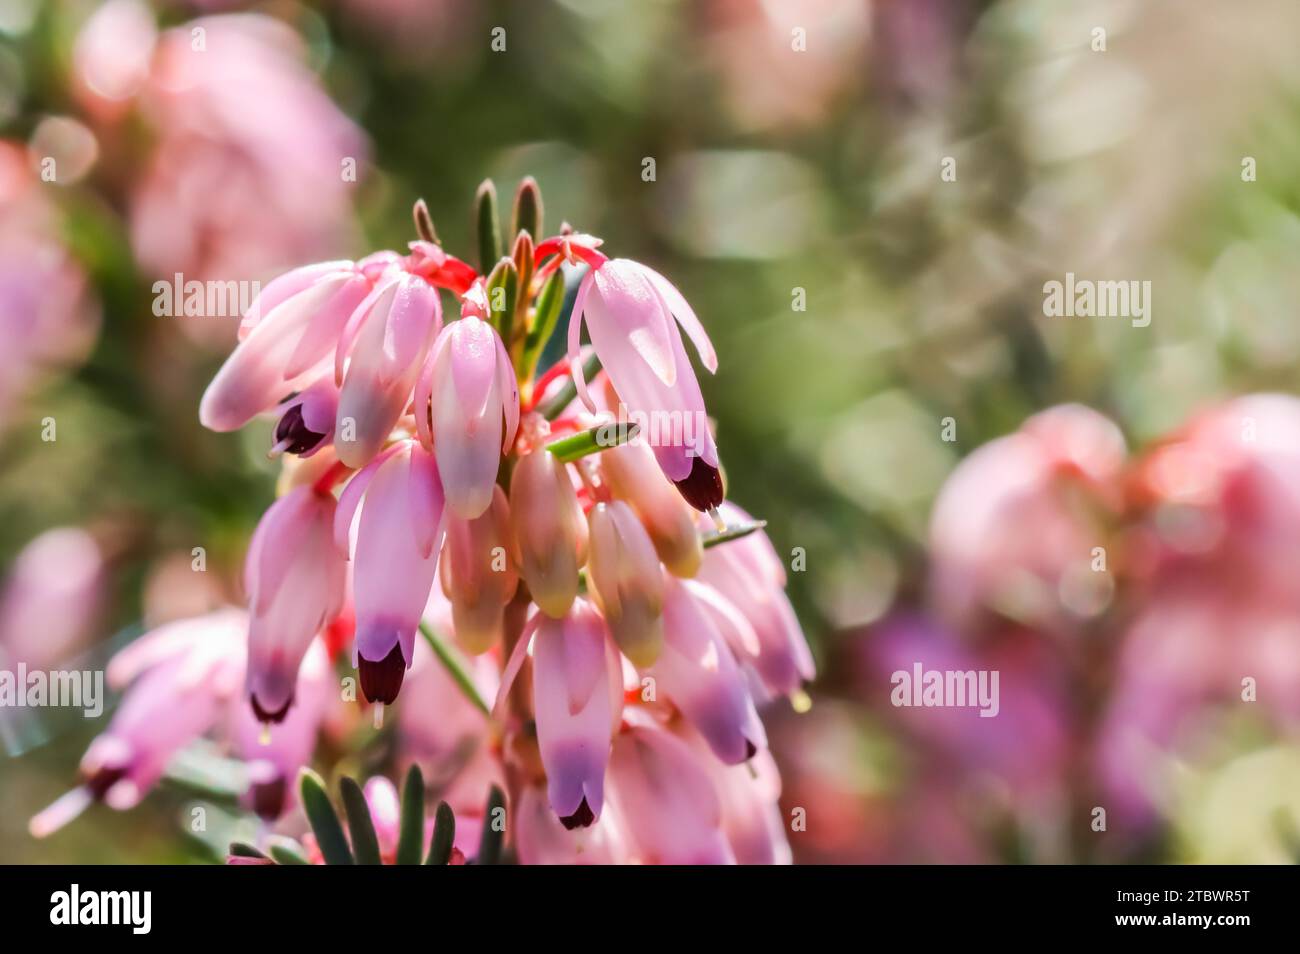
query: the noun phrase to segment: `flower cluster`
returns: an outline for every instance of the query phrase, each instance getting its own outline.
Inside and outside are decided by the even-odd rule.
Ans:
[[[510,254],[501,255],[494,190],[486,183],[479,196],[480,270],[443,250],[422,202],[415,209],[418,236],[404,255],[389,251],[296,269],[268,284],[240,323],[239,343],[204,394],[199,419],[212,430],[233,431],[264,414],[275,418],[270,455],[288,457],[279,497],[259,520],[245,562],[248,642],[232,655],[210,652],[243,678],[248,712],[274,738],[304,710],[304,661],[324,644],[320,634],[354,619],[351,655],[362,695],[381,719],[383,707],[434,685],[425,679],[401,692],[422,632],[442,656],[495,660],[499,687],[490,726],[519,827],[514,849],[521,860],[731,861],[775,861],[789,858],[776,801],[780,788],[756,705],[800,692],[814,664],[784,590],[784,566],[760,525],[725,498],[717,448],[682,331],[711,373],[718,363],[706,331],[681,293],[665,278],[641,263],[604,256],[599,239],[570,230],[536,243],[543,208],[536,184],[528,178],[515,196]],[[83,796],[112,794],[135,772],[154,776],[171,749],[164,744],[141,769],[134,758],[90,759]],[[568,352],[538,371],[568,300]],[[172,696],[183,691],[166,665],[146,677]],[[455,302],[456,319],[444,314],[444,299]]]

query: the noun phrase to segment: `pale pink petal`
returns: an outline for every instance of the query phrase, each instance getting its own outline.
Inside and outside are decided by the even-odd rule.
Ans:
[[[717,355],[707,333],[690,305],[672,283],[659,273],[647,266],[641,265],[642,270],[660,296],[666,308],[677,320],[695,346],[703,364],[712,374],[717,372]]]

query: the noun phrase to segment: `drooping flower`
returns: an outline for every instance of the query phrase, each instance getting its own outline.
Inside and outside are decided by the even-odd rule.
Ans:
[[[784,589],[786,578],[785,569],[771,541],[763,530],[758,530],[742,538],[707,550],[698,578],[721,594],[750,625],[756,638],[755,653],[741,656],[747,664],[752,665],[769,692],[779,695],[790,695],[815,676],[815,665],[802,630]],[[753,522],[752,518],[736,504],[727,501],[719,511],[729,526]],[[739,651],[745,641],[739,638],[735,641]]]
[[[388,263],[391,253],[381,253],[356,263],[341,260],[298,268],[270,282],[253,302],[240,327],[240,341],[204,393],[199,412],[201,424],[215,431],[233,431],[243,426],[259,414],[270,410],[289,394],[301,390],[326,370],[349,316],[370,293],[374,283]]]
[[[443,533],[443,493],[435,459],[414,440],[394,443],[351,479],[340,499],[335,521],[335,544],[346,553],[355,517],[357,525],[352,556],[356,629],[354,661],[359,669],[362,692],[370,702],[392,703],[399,692],[406,669],[411,665],[416,631],[433,585]]]
[[[625,822],[636,860],[648,864],[735,864],[735,857],[722,830],[722,806],[706,762],[710,754],[698,751],[662,727],[650,724],[640,724],[625,728],[615,739],[610,764],[611,799],[617,804],[619,815]]]
[[[620,501],[596,504],[589,513],[589,579],[593,594],[620,649],[635,664],[642,667],[652,666],[659,656],[663,643],[664,583],[659,563],[649,536],[628,505]]]
[[[659,687],[702,735],[718,759],[732,766],[748,760],[768,743],[742,672],[704,605],[694,593],[705,588],[691,581],[680,581],[668,575],[664,590],[664,646],[657,660],[649,670]]]
[[[480,281],[466,294],[461,318],[442,329],[420,374],[415,391],[416,422],[424,447],[433,449],[442,475],[449,508],[458,516],[469,520],[480,516],[490,504],[502,454],[513,445],[519,419],[519,395],[515,373],[501,338],[483,318],[487,313],[487,299]]]
[[[351,467],[362,467],[380,451],[408,404],[428,350],[442,326],[441,306],[437,289],[424,278],[400,265],[391,265],[376,282],[374,288],[350,316],[336,347],[335,380],[341,384],[335,438],[339,460]]]
[[[236,697],[244,674],[247,616],[241,611],[225,609],[208,615],[166,624],[134,641],[112,659],[106,673],[108,684],[116,689],[130,686],[106,730],[92,741],[81,761],[82,785],[65,794],[31,820],[28,828],[35,837],[44,837],[71,821],[93,801],[102,801],[116,810],[132,809],[159,780],[171,759],[182,747],[209,730],[217,721],[226,703]]]
[[[516,461],[510,488],[511,522],[520,572],[529,588],[530,595],[544,613],[554,618],[563,618],[578,593],[580,567],[585,563],[588,538],[587,525],[566,468],[548,451],[539,448]]]
[[[537,248],[538,260],[553,254],[583,261],[590,267],[579,286],[568,328],[568,357],[579,396],[594,414],[596,407],[587,390],[580,366],[581,329],[585,322],[594,349],[629,415],[645,416],[644,438],[650,445],[662,470],[696,509],[708,510],[722,503],[723,492],[716,444],[711,432],[699,384],[686,353],[678,326],[685,330],[709,373],[716,372],[717,356],[705,330],[685,298],[665,277],[644,265],[627,259],[609,259],[595,249],[599,241],[588,236],[568,235],[543,241]]]
[[[249,597],[250,619],[248,649],[247,689],[254,713],[263,722],[281,722],[292,703],[300,665],[314,637],[339,614],[344,604],[346,565],[343,557],[332,544],[336,507],[334,496],[303,485],[276,501],[263,516],[253,536],[245,563],[245,586]]]
[[[317,744],[321,725],[337,695],[333,666],[324,642],[318,638],[312,640],[299,668],[293,703],[286,716],[270,730],[247,705],[232,706],[233,736],[238,754],[244,762],[249,784],[242,800],[248,808],[266,820],[278,819],[295,801],[294,784],[298,771],[310,763]]]
[[[533,699],[539,749],[546,771],[550,805],[566,828],[587,827],[600,817],[604,802],[604,784],[611,737],[622,709],[622,668],[599,612],[587,601],[578,598],[562,621],[539,613],[535,615]],[[521,639],[527,640],[532,634],[527,629]]]

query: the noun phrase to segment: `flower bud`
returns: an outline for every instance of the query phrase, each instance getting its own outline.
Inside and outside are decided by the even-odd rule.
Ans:
[[[586,560],[587,530],[573,485],[564,466],[547,451],[539,450],[520,458],[512,476],[509,507],[518,565],[533,599],[545,614],[554,618],[563,618],[577,594],[580,567]]]
[[[517,589],[518,577],[507,554],[511,537],[509,508],[505,494],[498,485],[494,490],[489,508],[480,516],[469,520],[449,514],[447,518],[447,538],[440,566],[440,575],[443,591],[451,603],[453,628],[457,641],[463,649],[475,655],[484,652],[498,642],[501,635],[504,607]]]
[[[591,589],[604,615],[611,632],[623,653],[637,666],[646,667],[657,661],[663,642],[663,576],[651,539],[628,504],[620,501],[597,505],[589,514],[591,552],[589,566]]]
[[[630,504],[649,534],[659,558],[675,576],[692,578],[698,570],[703,557],[703,551],[693,512],[674,488],[664,477],[648,447],[635,441],[605,450],[600,456],[603,477],[614,496]]]

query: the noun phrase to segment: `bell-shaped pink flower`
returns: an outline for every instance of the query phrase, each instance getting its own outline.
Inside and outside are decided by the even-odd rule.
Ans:
[[[542,611],[553,618],[564,617],[577,594],[580,568],[586,561],[587,524],[565,466],[543,448],[521,457],[515,464],[510,491],[510,514],[518,566],[533,599]]]
[[[745,677],[703,603],[693,594],[704,587],[691,581],[680,581],[668,575],[665,584],[664,623],[665,640],[662,652],[649,672],[664,693],[703,736],[715,755],[725,763],[733,765],[746,761],[767,745],[764,730],[746,685]]]
[[[692,577],[698,571],[703,555],[700,534],[697,528],[694,514],[660,471],[647,445],[636,440],[605,450],[598,456],[603,479],[615,497],[628,503],[635,511],[651,539],[659,558],[670,571],[680,577]]]
[[[442,326],[441,307],[438,290],[424,278],[407,270],[403,265],[391,265],[348,319],[335,351],[335,379],[341,386],[334,443],[340,460],[350,467],[361,468],[380,451],[407,406],[429,348]]]
[[[232,708],[233,735],[238,753],[245,764],[250,784],[242,799],[246,806],[264,819],[275,820],[294,803],[295,782],[300,769],[310,763],[317,744],[319,732],[330,706],[338,697],[334,670],[324,643],[319,638],[313,639],[300,667],[293,705],[281,723],[269,728],[244,704]]]
[[[336,505],[333,496],[303,485],[276,501],[264,514],[251,541],[245,565],[245,582],[251,615],[248,639],[247,689],[253,711],[262,722],[281,722],[293,700],[300,665],[315,635],[338,615],[343,606],[346,580],[346,562],[332,544]]]
[[[622,668],[601,616],[589,602],[578,598],[562,621],[539,613],[534,615],[535,635],[533,645],[533,697],[539,749],[546,772],[550,805],[567,829],[590,826],[600,815],[604,802],[604,783],[612,733],[622,710]]]
[[[698,751],[662,727],[640,724],[623,729],[615,739],[610,762],[610,795],[626,825],[637,861],[648,864],[734,864],[735,858],[722,829],[723,818],[719,797],[707,767],[708,753]]]
[[[93,801],[102,801],[116,810],[133,809],[159,780],[170,760],[182,747],[207,732],[215,724],[229,702],[237,696],[244,669],[247,617],[242,611],[224,609],[208,615],[166,624],[135,640],[111,659],[106,675],[110,687],[127,690],[107,729],[93,740],[80,763],[83,785],[67,793],[30,820],[29,829],[34,837],[44,837],[71,821]]]
[[[304,390],[281,404],[278,409],[279,419],[274,432],[275,443],[268,454],[273,457],[286,453],[306,458],[332,443],[338,404],[339,393],[331,375],[326,374]]]
[[[792,863],[792,852],[786,834],[785,821],[779,803],[782,787],[778,769],[770,752],[762,751],[744,765],[727,765],[708,757],[702,759],[713,779],[721,804],[723,830],[738,864],[747,865],[788,865]],[[688,738],[688,742],[701,751],[705,747],[699,738]]]
[[[356,264],[348,261],[327,262],[296,269],[270,282],[254,301],[240,327],[240,342],[205,391],[200,406],[200,421],[207,428],[221,432],[237,430],[259,414],[271,409],[287,395],[302,389],[324,370],[350,315],[371,291],[375,268],[368,260]]]
[[[596,504],[589,513],[590,540],[589,580],[593,594],[619,647],[636,666],[652,666],[659,656],[663,643],[663,619],[664,587],[662,571],[651,540],[631,508],[622,501]]]
[[[406,670],[412,662],[415,636],[434,581],[444,530],[442,489],[435,459],[416,442],[407,440],[392,445],[352,478],[341,496],[335,522],[335,543],[346,551],[353,521],[360,507],[353,551],[353,584],[356,624],[354,660],[359,670],[362,692],[372,702],[390,703],[396,698]]]
[[[517,590],[518,577],[509,555],[511,544],[510,512],[504,491],[494,485],[491,505],[481,516],[470,520],[453,514],[447,514],[447,535],[440,567],[442,589],[451,605],[452,622],[457,643],[468,652],[478,655],[496,644],[501,637],[504,608]]]
[[[784,591],[786,576],[784,566],[766,533],[759,530],[746,536],[706,550],[698,579],[717,590],[749,623],[757,640],[757,654],[745,661],[754,668],[770,692],[780,695],[793,693],[815,676],[815,666],[800,624]],[[732,526],[753,522],[751,517],[735,504],[727,502],[719,509],[723,519]]]
[[[607,865],[624,863],[629,859],[625,828],[612,804],[606,804],[599,819],[589,827],[569,829],[558,819],[549,804],[546,793],[540,785],[529,785],[523,789],[514,808],[514,837],[519,863],[525,865]]]
[[[516,376],[503,342],[491,326],[473,311],[487,307],[480,283],[466,297],[466,313],[441,331],[417,382],[414,401],[417,425],[424,446],[433,448],[444,483],[448,507],[458,516],[470,520],[481,515],[490,504],[502,454],[513,445],[519,419],[519,397]],[[430,403],[432,424],[429,428]]]
[[[538,248],[538,257],[559,251],[582,258],[591,267],[579,286],[568,329],[568,355],[578,394],[592,412],[596,405],[588,393],[580,366],[581,327],[585,321],[593,347],[630,417],[645,416],[642,438],[649,443],[662,470],[692,506],[704,511],[720,504],[723,498],[717,450],[709,425],[700,386],[683,345],[678,325],[687,332],[709,373],[715,373],[718,359],[706,332],[684,297],[666,278],[646,266],[628,259],[608,259],[593,249],[591,239],[573,236],[545,241]]]

